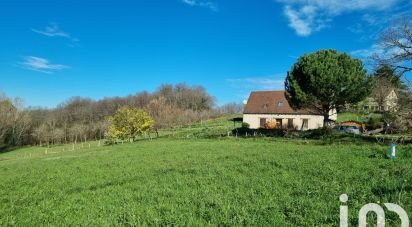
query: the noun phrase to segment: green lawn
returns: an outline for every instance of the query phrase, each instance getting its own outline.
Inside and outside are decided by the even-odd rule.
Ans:
[[[275,139],[164,139],[140,141],[133,144],[98,147],[96,143],[71,150],[72,146],[61,146],[49,149],[35,147],[20,149],[0,155],[0,225],[36,226],[41,225],[61,226],[68,225],[100,226],[115,225],[188,225],[192,226],[215,225],[292,226],[339,226],[339,196],[346,192],[349,196],[349,208],[351,225],[356,226],[359,208],[370,202],[381,203],[390,202],[400,204],[412,217],[412,151],[410,146],[398,147],[399,157],[394,161],[387,159],[385,153],[389,148],[376,145],[317,145],[312,142]],[[399,225],[396,215],[387,211],[387,220],[391,226]]]
[[[363,121],[365,120],[364,117],[355,113],[347,112],[343,112],[345,113],[338,113],[337,122],[341,122],[350,120]]]
[[[365,115],[351,112],[344,112],[342,113],[338,113],[337,120],[337,122],[340,122],[352,120],[358,121],[366,123],[369,119],[369,116],[370,114]],[[381,118],[381,114],[375,113],[371,113],[372,117],[377,118]]]
[[[160,131],[160,136],[170,138],[179,138],[183,139],[212,137],[214,138],[223,136],[227,135],[227,133],[232,131],[235,127],[241,127],[241,123],[237,122],[234,125],[232,119],[238,117],[242,117],[242,115],[235,115],[213,119],[208,120],[200,122],[195,124],[179,127],[172,129],[164,129]]]

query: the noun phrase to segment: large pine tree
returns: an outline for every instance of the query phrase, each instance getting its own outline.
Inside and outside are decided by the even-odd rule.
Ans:
[[[285,86],[286,94],[292,105],[297,108],[306,108],[313,109],[324,116],[325,127],[329,121],[331,110],[337,109],[347,104],[354,104],[364,99],[370,94],[371,88],[371,80],[366,71],[361,61],[353,58],[345,53],[340,53],[334,50],[320,50],[320,51],[302,56],[298,60],[292,67],[291,71],[289,72],[285,81]]]

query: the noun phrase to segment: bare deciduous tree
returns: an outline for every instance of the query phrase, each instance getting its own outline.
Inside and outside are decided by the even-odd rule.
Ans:
[[[401,108],[408,109],[412,109],[412,81],[406,76],[408,72],[412,72],[412,23],[411,19],[407,17],[403,17],[393,21],[391,26],[381,34],[379,45],[382,49],[379,53],[375,54],[372,58],[379,66],[390,65],[402,78],[405,83],[404,84],[399,91]]]
[[[231,102],[233,103],[228,103],[218,108],[218,111],[223,114],[237,114],[242,113],[244,108],[244,104],[240,103]]]
[[[0,146],[9,145],[15,146],[23,144],[23,140],[24,136],[28,131],[29,127],[30,127],[31,119],[28,112],[24,111],[23,107],[23,103],[22,99],[18,98],[12,99],[7,98],[3,93],[0,98]]]
[[[44,145],[43,144],[43,142],[47,144],[49,144],[49,134],[50,130],[48,125],[44,123],[35,129],[32,135],[35,136],[38,141],[40,146]]]
[[[394,68],[402,73],[412,71],[412,22],[409,18],[405,17],[392,21],[393,25],[381,34],[380,45],[383,49],[383,54],[376,54],[374,57],[377,62],[381,64],[386,64],[390,65]]]
[[[10,134],[10,129],[12,126],[11,119],[13,118],[13,114],[14,110],[15,109],[10,101],[6,99],[2,99],[4,100],[0,100],[0,146],[2,146],[8,142],[7,139],[8,134]]]

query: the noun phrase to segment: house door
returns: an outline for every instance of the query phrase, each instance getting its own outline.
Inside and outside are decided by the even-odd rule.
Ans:
[[[265,118],[260,118],[260,128],[265,128],[266,126],[267,119]]]
[[[294,127],[293,119],[288,119],[288,127],[289,129],[293,129]]]

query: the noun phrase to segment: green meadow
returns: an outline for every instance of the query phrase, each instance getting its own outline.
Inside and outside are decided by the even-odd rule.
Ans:
[[[68,225],[99,226],[179,225],[198,226],[208,225],[235,226],[241,225],[254,226],[339,226],[339,205],[349,206],[349,219],[352,226],[357,225],[359,208],[370,202],[381,204],[388,202],[399,204],[412,216],[412,146],[398,146],[398,157],[394,162],[388,158],[389,147],[374,144],[324,143],[318,141],[275,138],[251,138],[219,137],[212,139],[198,139],[193,136],[206,131],[204,124],[174,132],[163,132],[162,138],[115,145],[77,144],[74,150],[72,145],[58,146],[52,148],[38,147],[28,147],[0,154],[0,226],[64,226]],[[209,124],[215,131],[224,133],[234,123],[222,121],[215,125]],[[386,219],[390,226],[396,226],[400,223],[396,214],[387,212]],[[347,204],[340,204],[339,195],[347,193],[350,199]],[[171,134],[181,135],[172,139]]]

